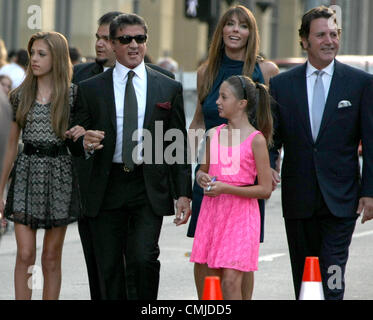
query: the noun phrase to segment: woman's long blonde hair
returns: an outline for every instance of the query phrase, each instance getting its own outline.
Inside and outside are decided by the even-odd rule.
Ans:
[[[0,68],[7,64],[8,62],[7,63],[8,56],[6,47],[4,42],[1,38],[0,41]]]
[[[52,127],[57,136],[64,140],[66,130],[68,129],[70,113],[69,98],[69,92],[72,76],[72,66],[69,55],[68,47],[68,43],[65,37],[61,34],[57,32],[38,32],[31,37],[27,46],[29,57],[31,57],[31,49],[35,40],[44,40],[50,50],[52,57],[52,85],[51,108],[51,117]],[[25,79],[21,85],[11,93],[10,99],[12,103],[17,99],[19,104],[16,116],[17,124],[22,128],[24,128],[28,114],[36,98],[37,92],[37,78],[33,73],[31,67],[31,63],[29,63],[26,73]]]
[[[199,67],[204,69],[203,81],[202,81],[198,96],[200,102],[202,103],[211,90],[214,81],[218,73],[224,51],[223,33],[223,29],[231,17],[235,15],[237,16],[239,20],[247,24],[249,31],[249,36],[246,48],[246,52],[243,69],[243,75],[250,76],[251,78],[258,58],[260,41],[258,29],[255,17],[249,9],[241,5],[237,5],[230,8],[221,18],[214,33],[210,47],[207,61]]]

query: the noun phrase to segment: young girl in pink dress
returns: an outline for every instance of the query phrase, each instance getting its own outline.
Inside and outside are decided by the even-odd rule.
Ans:
[[[244,272],[257,271],[260,239],[260,214],[257,199],[268,199],[272,191],[272,179],[268,151],[268,147],[272,139],[272,119],[268,93],[265,86],[254,82],[246,76],[232,76],[222,83],[217,102],[220,117],[226,118],[229,123],[214,128],[209,131],[207,137],[205,157],[196,176],[197,182],[204,190],[204,196],[197,225],[190,262],[202,264],[207,264],[210,275],[216,275],[220,277],[224,299],[242,299],[241,284]],[[249,123],[248,116],[256,104],[257,90],[259,91],[259,105],[257,109],[257,119],[260,132]],[[255,178],[258,177],[258,184],[254,185]]]

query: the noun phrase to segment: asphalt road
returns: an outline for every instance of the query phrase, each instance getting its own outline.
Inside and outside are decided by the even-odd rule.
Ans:
[[[255,274],[254,300],[294,300],[288,251],[280,203],[280,192],[278,188],[266,203],[265,240],[260,249],[259,269]],[[161,265],[161,276],[159,292],[159,300],[197,300],[193,277],[193,264],[189,262],[189,254],[191,250],[193,240],[185,236],[187,226],[176,227],[172,222],[173,217],[166,217],[164,221],[160,243],[161,253],[160,257]],[[350,256],[346,272],[346,285],[345,300],[364,300],[373,299],[373,221],[363,224],[358,220],[350,250]],[[63,254],[63,278],[60,300],[84,300],[89,299],[89,293],[88,282],[83,254],[76,223],[68,227]],[[13,270],[15,261],[16,246],[13,232],[4,235],[0,243],[0,300],[14,300]],[[42,247],[43,231],[39,231],[37,242],[38,249],[37,266],[34,270],[36,275],[40,274],[40,255]],[[37,276],[33,282],[39,289],[34,290],[33,299],[41,299],[41,280]]]

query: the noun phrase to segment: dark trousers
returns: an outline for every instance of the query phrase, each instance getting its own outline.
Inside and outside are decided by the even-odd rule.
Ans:
[[[98,265],[97,263],[93,245],[93,236],[91,230],[89,221],[92,219],[85,217],[78,221],[78,228],[83,250],[87,269],[91,299],[92,300],[101,300],[103,299],[101,295],[100,282],[98,270]]]
[[[124,173],[120,165],[113,165],[110,175],[110,181],[107,188],[104,202],[97,217],[87,218],[85,222],[80,225],[80,232],[86,260],[90,284],[91,295],[92,299],[106,299],[110,300],[127,299],[127,290],[125,266],[127,265],[133,278],[131,291],[134,298],[145,300],[156,300],[158,291],[160,264],[158,260],[159,252],[158,242],[163,218],[154,214],[147,198],[141,167],[129,174]]]
[[[345,285],[344,277],[346,264],[348,259],[348,252],[357,217],[345,218],[340,218],[335,216],[330,212],[325,203],[321,192],[319,191],[315,213],[311,218],[303,219],[285,219],[285,225],[290,255],[294,287],[297,300],[299,298],[305,259],[308,256],[315,256],[319,257],[320,266],[324,295],[326,300],[342,300],[344,295]]]

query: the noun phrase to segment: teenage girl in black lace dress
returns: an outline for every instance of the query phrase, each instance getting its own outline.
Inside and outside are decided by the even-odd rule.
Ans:
[[[71,157],[66,146],[66,138],[76,138],[84,133],[84,129],[80,127],[72,128],[67,134],[76,88],[71,84],[72,68],[69,57],[67,41],[64,36],[56,32],[40,32],[32,36],[28,45],[30,62],[24,82],[10,94],[10,100],[13,107],[13,120],[8,147],[0,182],[0,193],[2,195],[13,164],[12,179],[4,211],[4,203],[0,200],[0,211],[5,213],[5,217],[15,223],[15,234],[17,242],[17,254],[15,270],[15,299],[31,299],[32,291],[29,287],[30,267],[35,264],[36,252],[36,229],[45,229],[42,257],[42,267],[44,279],[43,299],[58,299],[61,285],[61,262],[63,242],[68,224],[76,220],[80,212],[79,191],[73,171]],[[18,140],[21,131],[25,150],[16,157]]]

